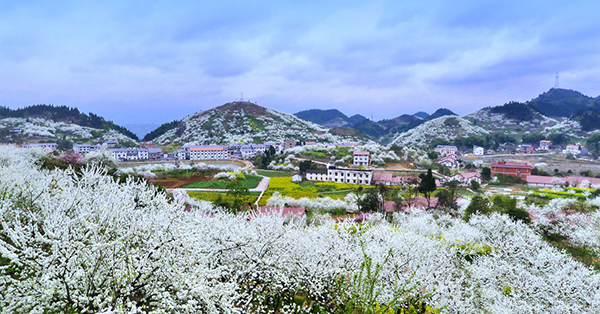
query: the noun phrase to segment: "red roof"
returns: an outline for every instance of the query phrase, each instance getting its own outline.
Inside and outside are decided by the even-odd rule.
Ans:
[[[459,173],[454,177],[458,177],[462,179],[470,179],[476,177],[481,179],[481,176],[479,172],[468,172],[464,173]]]
[[[546,184],[548,185],[553,184],[552,181],[555,177],[544,176],[532,175],[528,175],[526,179],[527,183],[540,184]],[[560,178],[556,178],[559,179],[564,182],[564,179]]]
[[[532,169],[532,166],[527,163],[509,162],[497,161],[493,161],[489,163],[491,167],[496,167],[513,168]]]
[[[366,151],[354,151],[354,153],[352,154],[356,155],[360,155],[369,156],[370,154],[370,152]]]

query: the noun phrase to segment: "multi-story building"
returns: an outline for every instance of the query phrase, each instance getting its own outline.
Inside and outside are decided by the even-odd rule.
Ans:
[[[368,167],[370,164],[370,153],[366,151],[355,151],[353,154],[354,159],[353,160],[353,165],[357,166],[361,166]]]
[[[539,149],[542,150],[549,150],[553,143],[549,140],[541,140],[539,145]]]
[[[579,145],[567,145],[566,149],[564,151],[565,155],[570,154],[574,156],[576,156],[580,154],[585,154],[588,152],[586,147]]]
[[[455,146],[441,145],[437,145],[435,149],[434,149],[438,154],[443,155],[456,154],[457,152],[457,147]]]
[[[86,144],[74,144],[73,147],[73,151],[76,153],[82,154],[86,154],[90,152],[97,151],[102,149],[102,146],[100,145]]]
[[[112,148],[107,150],[107,152],[111,153],[114,158],[121,161],[128,161],[145,160],[149,160],[149,153],[147,149],[129,148]]]
[[[473,154],[476,155],[484,155],[484,148],[479,146],[474,146],[473,149]]]
[[[151,148],[147,148],[148,152],[148,156],[149,160],[158,160],[163,159],[165,158],[161,148],[159,148],[153,147],[155,148],[149,147]]]
[[[511,162],[499,161],[490,161],[491,175],[492,177],[497,174],[501,174],[505,175],[518,177],[522,179],[522,180],[526,180],[527,176],[531,174],[532,166],[526,163]]]
[[[520,152],[523,154],[531,154],[535,153],[535,151],[533,145],[529,144],[521,144],[520,147]]]
[[[286,150],[292,148],[294,148],[296,145],[296,141],[294,140],[287,140],[289,141],[284,141],[283,146],[284,146],[283,149]]]
[[[46,151],[51,152],[57,149],[57,143],[34,143],[30,144],[23,144],[22,147],[25,148],[41,148],[45,150]]]
[[[306,175],[307,180],[312,181],[318,181],[335,182],[342,183],[359,184],[368,185],[371,183],[373,172],[369,170],[348,169],[342,168],[330,167],[327,169],[313,169],[307,170]]]
[[[186,147],[189,152],[189,160],[220,160],[229,158],[228,148],[224,146],[208,145],[210,146],[196,146]]]

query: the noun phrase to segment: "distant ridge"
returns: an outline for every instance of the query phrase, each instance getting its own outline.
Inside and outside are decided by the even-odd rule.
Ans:
[[[336,109],[330,109],[326,110],[318,109],[309,109],[311,110],[306,110],[295,113],[294,115],[302,119],[330,128],[343,126],[352,127],[356,124],[368,119],[363,116],[358,114],[348,117],[343,113]]]

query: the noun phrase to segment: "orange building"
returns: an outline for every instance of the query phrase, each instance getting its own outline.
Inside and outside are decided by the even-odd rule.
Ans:
[[[531,175],[532,166],[526,163],[510,162],[498,161],[496,162],[490,162],[491,174],[492,177],[496,175],[496,174],[500,174],[519,177],[523,180],[526,180],[528,175]]]

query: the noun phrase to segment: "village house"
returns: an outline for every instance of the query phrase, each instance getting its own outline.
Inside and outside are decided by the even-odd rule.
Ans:
[[[327,169],[323,169],[322,168],[318,169],[308,169],[305,174],[306,179],[309,181],[314,181],[327,182],[328,178]]]
[[[434,151],[443,156],[448,156],[446,155],[455,154],[456,156],[457,150],[458,150],[456,146],[441,145],[437,145]]]
[[[293,148],[296,146],[296,141],[294,140],[286,140],[288,141],[284,141],[283,146],[283,150],[285,150]]]
[[[552,141],[548,140],[541,140],[539,144],[539,150],[549,150],[552,145]]]
[[[589,182],[590,185],[600,185],[600,178],[585,177],[575,176],[567,176],[566,178],[545,176],[529,175],[526,180],[528,186],[537,187],[545,187],[568,186],[579,186],[585,181]]]
[[[533,145],[529,144],[521,144],[520,147],[520,152],[523,154],[531,154],[535,153],[535,151]]]
[[[476,155],[484,155],[484,148],[479,146],[474,146],[473,149],[473,154]]]
[[[148,152],[148,159],[151,160],[160,160],[164,158],[164,155],[161,148],[159,148],[153,147],[155,148],[149,147],[151,148],[147,148]]]
[[[466,172],[464,173],[459,173],[453,176],[452,176],[451,180],[456,181],[461,185],[465,186],[469,186],[471,183],[471,181],[477,181],[480,185],[483,181],[479,172]]]
[[[522,179],[522,180],[526,180],[527,176],[531,175],[532,166],[526,163],[511,162],[499,161],[490,161],[491,175],[492,177],[499,174],[518,177]]]
[[[73,151],[76,153],[82,154],[86,154],[90,152],[97,151],[98,151],[102,149],[102,145],[86,144],[74,144],[73,147]]]
[[[587,148],[583,147],[585,146],[577,145],[567,145],[566,149],[562,152],[566,155],[570,155],[577,156],[581,154],[587,154],[588,152]]]
[[[457,156],[454,154],[450,154],[438,160],[438,164],[446,167],[451,168],[455,167],[457,164]]]
[[[18,135],[22,133],[22,129],[19,127],[12,127],[10,128],[9,129],[9,133]]]
[[[366,167],[370,166],[370,153],[366,151],[357,151],[353,152],[353,154],[354,159],[353,160],[353,165],[358,166],[362,166]]]
[[[56,150],[57,148],[57,143],[32,143],[30,144],[23,144],[22,147],[27,149],[30,148],[41,148],[48,152],[51,152]]]
[[[393,176],[393,173],[389,172],[374,172],[373,175],[372,184],[375,185],[402,186],[400,185],[412,185],[419,184],[421,180],[419,177],[405,176]]]

